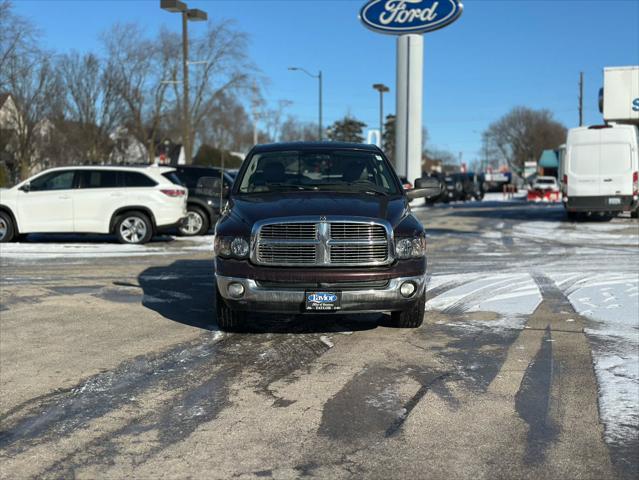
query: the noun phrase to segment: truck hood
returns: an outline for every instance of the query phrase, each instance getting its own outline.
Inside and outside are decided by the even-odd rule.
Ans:
[[[387,220],[394,228],[408,214],[407,201],[403,196],[381,196],[376,195],[326,192],[310,192],[290,193],[283,194],[249,195],[233,198],[230,205],[231,209],[231,216],[251,226],[257,221],[271,218],[301,216],[336,216],[353,216]]]

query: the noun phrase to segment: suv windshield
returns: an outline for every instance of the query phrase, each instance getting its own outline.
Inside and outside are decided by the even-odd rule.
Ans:
[[[317,191],[362,192],[377,194],[396,194],[400,193],[395,176],[386,160],[379,154],[371,152],[337,150],[335,151],[289,151],[256,153],[250,159],[239,186],[239,193],[253,193],[310,190]]]

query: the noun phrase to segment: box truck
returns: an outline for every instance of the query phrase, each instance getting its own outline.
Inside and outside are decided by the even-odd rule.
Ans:
[[[604,68],[604,85],[600,95],[600,109],[606,123],[612,122],[639,125],[639,66],[624,66],[622,67],[608,67]]]
[[[609,124],[594,126],[573,128],[568,131],[565,153],[561,156],[563,160],[561,164],[563,200],[568,216],[574,218],[584,214],[588,215],[599,214],[607,216],[613,216],[623,211],[630,211],[633,217],[637,217],[639,199],[639,131],[636,125]]]

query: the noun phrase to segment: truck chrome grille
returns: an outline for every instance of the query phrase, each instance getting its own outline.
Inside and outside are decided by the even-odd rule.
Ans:
[[[260,231],[260,239],[280,239],[285,240],[304,239],[308,239],[312,240],[317,238],[317,225],[313,223],[285,223],[281,224],[272,224],[263,226]]]
[[[388,254],[388,248],[386,244],[379,244],[363,245],[332,245],[330,248],[330,264],[367,264],[384,262]]]
[[[290,221],[262,222],[254,229],[251,258],[256,264],[279,266],[313,265],[318,266],[359,266],[382,265],[392,262],[392,242],[390,226],[381,222],[340,220],[305,221],[292,219]]]
[[[382,225],[374,224],[342,223],[332,223],[330,226],[330,233],[331,239],[338,240],[377,240],[386,241],[386,231]]]
[[[316,245],[284,245],[260,244],[258,247],[258,262],[272,265],[291,264],[299,264],[312,265],[316,263]]]

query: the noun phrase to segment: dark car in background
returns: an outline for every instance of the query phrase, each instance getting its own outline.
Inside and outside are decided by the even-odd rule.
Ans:
[[[222,173],[221,169],[214,167],[177,165],[175,173],[184,186],[188,189],[187,210],[187,216],[186,220],[179,230],[182,235],[188,236],[205,235],[220,217],[220,201],[224,202],[233,184],[236,172],[230,172],[226,170]]]

